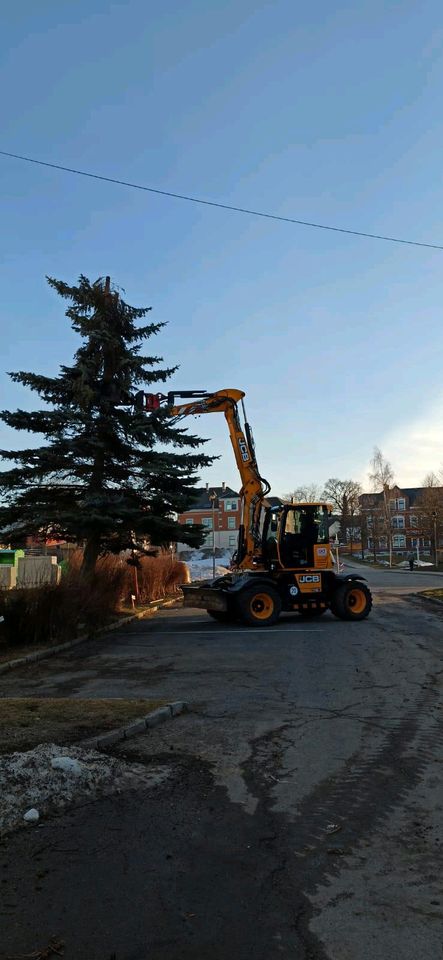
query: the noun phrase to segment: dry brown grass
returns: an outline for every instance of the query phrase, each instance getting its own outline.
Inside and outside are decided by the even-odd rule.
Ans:
[[[34,588],[0,591],[0,614],[5,620],[0,626],[0,650],[20,646],[57,644],[73,639],[80,633],[94,634],[98,628],[105,626],[120,610],[131,603],[131,594],[135,593],[134,569],[122,557],[109,555],[98,560],[93,577],[86,580],[80,576],[82,553],[79,549],[71,555],[68,568],[58,585],[44,585]],[[156,557],[142,557],[137,572],[139,591],[139,602],[143,604],[167,596],[178,596],[180,583],[186,582],[189,577],[187,566],[165,552]]]
[[[443,589],[439,588],[431,589],[420,591],[421,594],[428,597],[440,600],[443,600]]]
[[[142,717],[165,702],[161,700],[90,699],[14,698],[0,699],[0,754],[30,749],[40,743],[53,742],[65,745],[122,726]]]
[[[178,595],[180,584],[189,582],[189,571],[185,563],[177,560],[165,553],[155,557],[142,557],[137,572],[140,602],[144,603],[170,596]],[[134,568],[128,567],[130,577],[128,585],[130,593],[134,592]]]
[[[157,557],[147,556],[139,557],[139,566],[135,568],[119,556],[108,555],[98,560],[95,571],[94,580],[98,583],[101,596],[116,599],[122,602],[128,602],[135,591],[136,580],[134,570],[136,569],[140,602],[145,603],[180,593],[179,588],[181,583],[189,582],[190,577],[187,565],[171,556],[168,551],[161,551]],[[80,570],[82,555],[82,551],[75,551],[70,561],[69,568],[70,574],[77,578]]]

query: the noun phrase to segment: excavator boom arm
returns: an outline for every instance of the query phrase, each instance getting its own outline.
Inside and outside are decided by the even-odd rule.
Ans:
[[[253,557],[260,551],[260,534],[259,525],[262,501],[270,489],[268,482],[260,476],[256,458],[252,431],[247,421],[243,400],[245,395],[243,391],[229,388],[210,393],[203,391],[174,391],[165,396],[161,394],[151,395],[140,392],[137,396],[140,400],[139,405],[148,410],[157,409],[165,400],[172,418],[180,419],[186,416],[214,413],[223,413],[228,426],[229,434],[241,480],[242,518],[239,537],[239,548],[237,554],[237,564],[239,568],[251,566]],[[241,403],[245,425],[242,426],[239,409]],[[178,399],[187,401],[183,403],[177,403]]]

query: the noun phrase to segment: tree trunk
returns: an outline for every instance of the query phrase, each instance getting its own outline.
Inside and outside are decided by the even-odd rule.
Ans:
[[[94,572],[96,563],[100,553],[101,542],[99,533],[93,533],[87,540],[85,545],[81,569],[81,576],[84,578],[90,578]]]

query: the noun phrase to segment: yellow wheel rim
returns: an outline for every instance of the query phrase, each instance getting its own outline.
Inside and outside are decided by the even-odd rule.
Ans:
[[[354,588],[349,592],[348,597],[348,606],[351,612],[356,614],[360,614],[365,610],[366,604],[366,596],[363,590],[358,588]]]
[[[265,593],[256,593],[250,601],[250,612],[255,619],[261,620],[265,620],[272,616],[274,609],[274,602],[271,596]]]

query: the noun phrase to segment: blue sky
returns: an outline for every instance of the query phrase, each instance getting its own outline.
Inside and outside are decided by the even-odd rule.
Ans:
[[[178,192],[323,223],[443,244],[441,159],[442,155],[443,28],[438,1],[349,3],[239,0],[211,4],[202,0],[153,2],[25,2],[9,6],[1,41],[2,149]],[[92,279],[108,273],[125,289],[129,303],[153,306],[153,319],[169,321],[154,347],[168,362],[182,365],[171,386],[214,389],[231,385],[246,390],[249,416],[254,427],[261,470],[279,495],[309,481],[323,482],[329,475],[364,480],[375,443],[392,462],[398,482],[412,485],[443,464],[442,307],[443,253],[283,224],[189,204],[0,158],[1,215],[1,408],[34,407],[34,396],[11,383],[2,371],[21,369],[55,373],[60,363],[69,362],[78,343],[63,314],[63,304],[46,285],[45,274],[73,282],[82,271]],[[189,425],[211,439],[208,450],[223,456],[202,480],[238,484],[223,419],[213,416]],[[0,446],[24,445],[27,439],[0,428]]]

